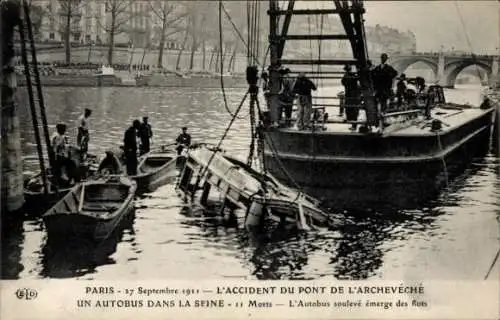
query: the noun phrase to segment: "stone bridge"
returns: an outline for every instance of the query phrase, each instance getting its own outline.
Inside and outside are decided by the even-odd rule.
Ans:
[[[499,55],[479,55],[456,53],[410,53],[406,54],[402,53],[400,54],[391,54],[389,62],[398,72],[403,73],[412,65],[418,62],[426,63],[434,73],[436,83],[444,87],[453,88],[458,74],[467,67],[474,65],[479,67],[488,78],[480,80],[485,81],[490,85],[494,85],[499,79]]]

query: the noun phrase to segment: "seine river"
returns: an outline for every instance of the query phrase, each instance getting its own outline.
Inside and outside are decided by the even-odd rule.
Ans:
[[[465,173],[452,181],[437,199],[421,204],[420,209],[387,211],[379,208],[360,208],[358,213],[346,212],[341,217],[342,224],[327,232],[303,234],[280,232],[257,238],[241,229],[226,226],[220,221],[189,213],[172,185],[167,185],[137,200],[135,214],[107,241],[97,247],[79,246],[69,243],[63,248],[51,248],[46,245],[46,235],[41,220],[29,220],[11,225],[4,233],[2,244],[2,279],[72,278],[102,280],[171,278],[191,280],[200,279],[387,279],[451,279],[480,280],[484,278],[498,249],[500,237],[499,233],[500,199],[499,159],[492,155],[476,159]],[[101,155],[106,149],[121,143],[124,132],[134,119],[148,115],[154,130],[153,144],[173,141],[182,126],[187,125],[194,139],[217,143],[231,118],[224,108],[220,90],[188,88],[59,88],[45,88],[45,99],[49,121],[53,128],[57,121],[67,122],[71,136],[76,136],[75,122],[84,107],[94,109],[90,123],[91,137],[91,152]],[[238,119],[223,146],[237,156],[246,157],[249,141],[248,119]],[[28,111],[22,108],[21,113],[23,150],[25,157],[25,170],[33,172],[37,168],[36,151]],[[479,98],[476,87],[462,87],[448,93],[457,102],[477,102]],[[235,109],[244,94],[244,90],[228,90],[230,108]],[[495,270],[489,278],[494,280],[498,274],[498,262]]]

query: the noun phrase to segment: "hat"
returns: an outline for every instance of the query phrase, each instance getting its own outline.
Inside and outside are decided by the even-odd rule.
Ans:
[[[92,110],[88,108],[85,108],[84,111],[87,112],[92,112]]]
[[[187,130],[187,128],[188,127],[184,126],[183,125],[182,130]]]
[[[144,117],[141,119],[145,120],[143,119],[148,119],[148,116],[142,116]]]

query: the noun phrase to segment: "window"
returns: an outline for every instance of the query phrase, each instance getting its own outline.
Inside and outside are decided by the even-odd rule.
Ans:
[[[90,43],[91,39],[91,37],[88,33],[85,37],[85,39],[86,43]]]
[[[55,33],[54,32],[50,32],[49,34],[49,38],[50,40],[54,40],[55,38]]]
[[[81,37],[80,33],[74,33],[73,36],[73,40],[75,41],[79,41],[80,39],[80,35]]]

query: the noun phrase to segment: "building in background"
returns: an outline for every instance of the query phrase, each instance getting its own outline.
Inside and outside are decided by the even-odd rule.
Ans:
[[[109,42],[109,36],[112,10],[112,6],[106,0],[88,0],[84,1],[64,0],[41,0],[36,2],[36,6],[41,7],[43,11],[42,25],[39,36],[42,41],[51,41],[60,42],[64,41],[64,34],[66,30],[67,14],[67,5],[71,4],[71,16],[70,41],[76,43],[84,44],[92,41],[98,44],[104,44]],[[150,41],[153,21],[150,1],[134,0],[117,0],[119,7],[116,11],[117,18],[115,34],[115,44],[122,44],[134,43],[134,45],[142,47]]]

